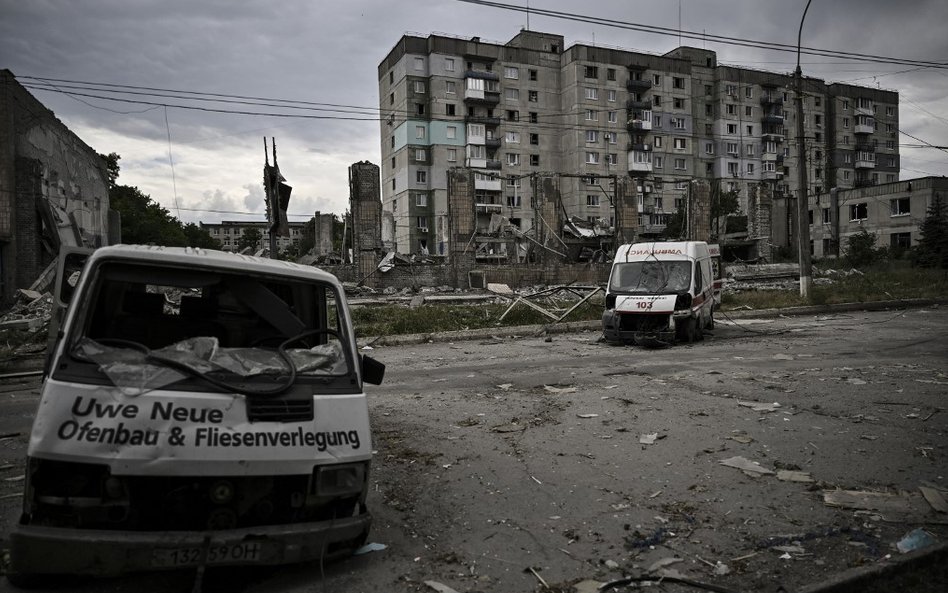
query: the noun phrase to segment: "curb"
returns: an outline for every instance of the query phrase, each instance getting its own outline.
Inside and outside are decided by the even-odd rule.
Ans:
[[[548,334],[574,333],[586,331],[601,332],[601,320],[566,322],[554,325],[540,324],[427,333],[369,337],[361,340],[362,346],[395,346],[499,338],[513,338],[536,337]],[[784,316],[797,316],[856,311],[874,311],[916,308],[931,306],[948,305],[948,299],[903,299],[897,300],[805,306],[774,309],[726,311],[727,318],[768,318]]]
[[[885,593],[893,591],[934,592],[946,591],[945,586],[948,582],[948,544],[943,543],[935,546],[883,561],[876,565],[851,569],[835,575],[822,582],[799,589],[796,593]]]

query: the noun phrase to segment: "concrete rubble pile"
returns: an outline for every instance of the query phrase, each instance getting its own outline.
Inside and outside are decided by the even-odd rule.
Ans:
[[[50,320],[52,308],[52,296],[48,293],[40,293],[32,290],[20,289],[17,293],[17,297],[13,306],[0,317],[0,358],[5,358],[42,351],[46,345],[46,330]]]

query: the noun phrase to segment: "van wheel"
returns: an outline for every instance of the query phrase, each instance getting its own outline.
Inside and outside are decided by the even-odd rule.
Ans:
[[[683,343],[690,343],[695,341],[697,328],[697,320],[692,318],[676,323],[676,341]]]
[[[704,340],[704,332],[703,334],[704,329],[700,320],[701,319],[696,319],[694,324],[695,326],[695,332],[694,339],[699,342]]]
[[[707,325],[707,329],[713,331],[715,327],[714,316],[713,308],[711,312],[710,312],[708,321]]]

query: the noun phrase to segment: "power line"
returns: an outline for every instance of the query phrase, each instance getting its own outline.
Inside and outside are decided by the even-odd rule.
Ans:
[[[681,36],[690,39],[718,42],[724,44],[795,53],[799,52],[804,54],[858,61],[907,65],[944,69],[948,68],[948,63],[898,58],[893,57],[832,50],[778,43],[709,34],[702,32],[680,30],[673,28],[639,24],[574,13],[533,8],[530,12],[557,19],[582,22],[609,27],[675,37]],[[524,13],[526,9],[522,7],[484,0],[456,0],[464,3]]]

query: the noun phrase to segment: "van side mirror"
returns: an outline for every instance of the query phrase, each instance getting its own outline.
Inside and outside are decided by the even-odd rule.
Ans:
[[[362,369],[362,376],[363,382],[375,385],[380,385],[383,381],[385,370],[385,365],[371,357],[366,355],[360,355],[360,361]]]

